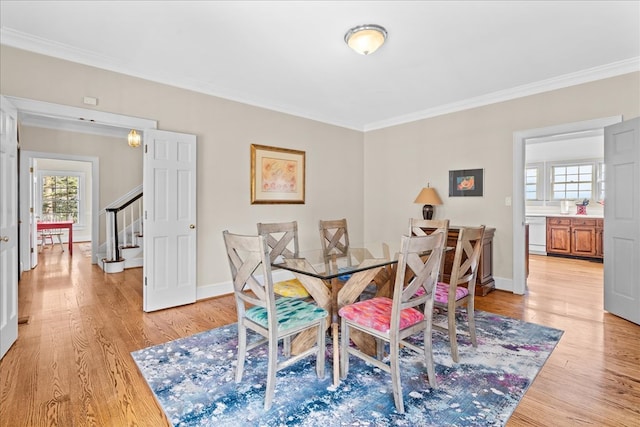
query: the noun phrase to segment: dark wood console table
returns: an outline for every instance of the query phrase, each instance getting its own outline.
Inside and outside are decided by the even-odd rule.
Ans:
[[[476,295],[485,296],[490,292],[495,289],[495,281],[493,277],[493,256],[492,252],[493,246],[493,239],[495,228],[486,227],[485,230],[476,282],[476,287],[475,291]],[[449,281],[455,254],[455,250],[445,252],[444,279]],[[461,226],[450,226],[448,233],[447,246],[455,248],[457,243],[458,234]]]

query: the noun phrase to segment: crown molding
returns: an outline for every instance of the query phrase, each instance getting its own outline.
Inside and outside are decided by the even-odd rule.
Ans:
[[[21,49],[131,76],[209,95],[249,105],[349,129],[364,132],[376,130],[501,102],[554,90],[633,72],[640,71],[640,57],[636,57],[516,87],[416,112],[362,125],[338,121],[330,118],[311,115],[290,106],[274,105],[228,94],[223,90],[202,82],[165,75],[145,73],[132,69],[117,59],[76,48],[5,28],[0,28],[0,39],[2,44]]]
[[[532,83],[476,97],[397,117],[382,121],[367,124],[364,128],[365,132],[389,127],[456,112],[506,101],[581,84],[625,74],[640,71],[640,56],[616,62]]]

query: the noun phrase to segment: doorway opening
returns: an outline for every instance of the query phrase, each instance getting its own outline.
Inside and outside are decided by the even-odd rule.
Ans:
[[[537,138],[550,138],[596,131],[602,131],[605,127],[622,121],[622,115],[604,118],[565,124],[543,128],[514,132],[513,161],[513,175],[514,179],[513,196],[513,292],[517,294],[525,294],[527,290],[526,271],[525,228],[525,217],[526,213],[525,200],[525,181],[526,151],[527,141]]]

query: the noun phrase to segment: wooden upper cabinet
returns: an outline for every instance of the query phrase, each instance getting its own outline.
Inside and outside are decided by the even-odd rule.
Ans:
[[[586,218],[575,218],[547,217],[547,253],[585,257],[602,258],[602,219]]]

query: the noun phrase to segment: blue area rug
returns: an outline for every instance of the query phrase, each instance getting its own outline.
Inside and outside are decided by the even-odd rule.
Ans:
[[[134,352],[132,356],[170,421],[176,426],[459,426],[503,426],[559,341],[562,331],[486,312],[476,311],[478,349],[473,349],[467,335],[459,338],[460,363],[455,364],[451,361],[447,336],[434,331],[434,351],[438,389],[429,388],[425,370],[418,356],[404,349],[401,358],[402,383],[406,414],[398,414],[395,410],[389,374],[351,356],[349,375],[336,387],[332,387],[331,340],[327,342],[326,377],[320,381],[315,375],[315,358],[311,357],[278,373],[273,405],[269,412],[263,409],[266,368],[265,346],[250,351],[245,366],[243,381],[239,385],[234,382],[236,359],[237,333],[236,324],[230,325]],[[259,338],[249,332],[249,340]]]

